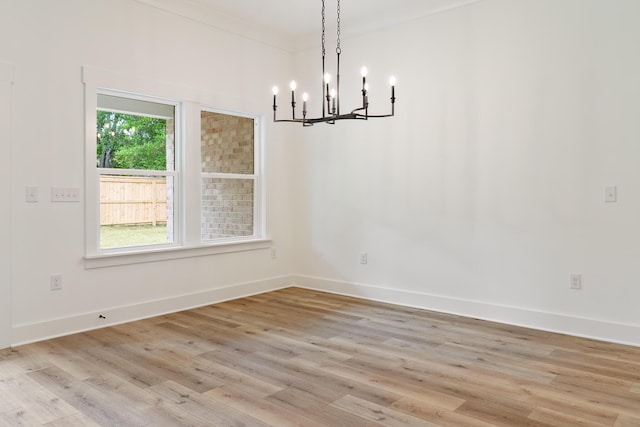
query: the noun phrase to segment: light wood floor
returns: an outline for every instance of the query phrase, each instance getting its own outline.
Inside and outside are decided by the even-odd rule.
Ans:
[[[295,288],[283,290],[165,316],[0,351],[0,425],[55,426],[157,426],[184,425],[205,426],[424,426],[433,425],[462,426],[640,426],[640,348],[616,345]]]

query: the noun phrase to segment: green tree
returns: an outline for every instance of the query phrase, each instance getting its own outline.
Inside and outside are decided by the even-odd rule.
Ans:
[[[97,167],[104,168],[166,170],[166,120],[162,119],[107,111],[97,111]]]

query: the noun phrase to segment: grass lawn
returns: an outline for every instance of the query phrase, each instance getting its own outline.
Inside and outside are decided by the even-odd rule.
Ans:
[[[167,243],[166,224],[154,226],[150,225],[142,225],[120,226],[116,225],[110,226],[100,226],[100,248],[106,248],[121,247],[143,245]]]

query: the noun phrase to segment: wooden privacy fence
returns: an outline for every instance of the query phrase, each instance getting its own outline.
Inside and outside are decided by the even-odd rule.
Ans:
[[[133,177],[111,176],[100,176],[100,225],[123,225],[150,224],[154,226],[158,224],[166,224],[167,218],[167,193],[165,177]]]

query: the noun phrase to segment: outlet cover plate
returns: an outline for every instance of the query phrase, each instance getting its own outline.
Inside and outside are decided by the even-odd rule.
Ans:
[[[609,186],[605,187],[605,202],[610,203],[616,203],[617,201],[617,187],[615,186]]]
[[[62,288],[62,275],[60,274],[52,274],[50,277],[50,288],[52,291],[55,290],[61,290]]]
[[[570,289],[578,290],[582,289],[581,276],[580,274],[570,274]]]

